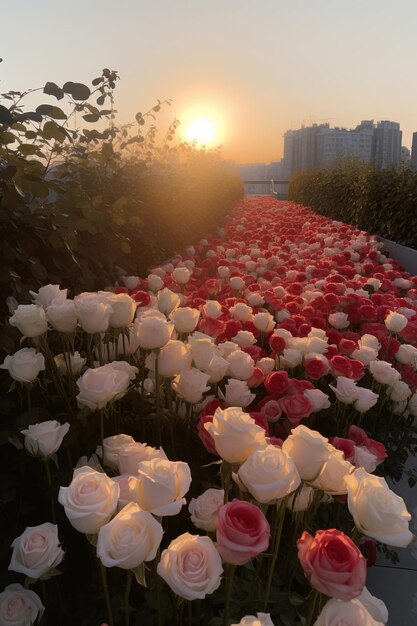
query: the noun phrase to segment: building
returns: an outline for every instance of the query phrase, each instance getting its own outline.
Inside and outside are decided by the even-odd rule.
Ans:
[[[284,135],[284,159],[283,172],[284,178],[288,180],[294,172],[309,169],[318,164],[317,149],[317,136],[320,131],[330,128],[328,123],[321,125],[313,124],[312,126],[294,130],[288,130]]]
[[[370,163],[373,157],[374,135],[374,131],[373,122],[364,121],[353,130],[338,128],[321,130],[317,136],[317,163],[329,167],[335,163],[338,159],[351,155],[355,156],[366,163]]]
[[[392,166],[396,166],[400,164],[401,160],[402,131],[400,129],[400,123],[389,121],[382,121],[377,124],[375,131],[375,153],[373,162],[378,169],[384,169]]]
[[[412,144],[411,155],[411,159],[410,163],[412,168],[417,171],[417,132],[413,132]]]

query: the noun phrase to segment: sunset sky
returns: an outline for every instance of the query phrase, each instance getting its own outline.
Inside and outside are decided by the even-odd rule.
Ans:
[[[38,0],[17,0],[4,4],[1,13],[3,26],[0,44],[0,91],[42,86],[47,80],[62,84],[66,81],[88,82],[106,67],[117,70],[121,79],[115,92],[119,123],[131,121],[137,111],[145,111],[159,100],[172,99],[172,106],[158,116],[158,124],[163,130],[175,116],[182,121],[181,132],[185,138],[188,125],[197,118],[203,118],[215,125],[214,142],[222,144],[224,156],[239,162],[270,161],[281,157],[283,152],[283,134],[287,129],[327,121],[334,126],[354,127],[361,119],[386,119],[401,122],[404,145],[411,146],[411,133],[417,129],[417,2],[412,0],[166,0]]]

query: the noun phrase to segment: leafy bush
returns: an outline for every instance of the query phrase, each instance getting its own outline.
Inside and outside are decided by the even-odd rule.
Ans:
[[[303,172],[296,173],[290,181],[289,194],[290,199],[312,207],[320,213],[328,217],[356,225],[360,228],[413,248],[417,248],[417,173],[409,168],[378,170],[353,158],[349,158],[341,161],[331,168],[318,168]]]
[[[148,267],[170,256],[191,240],[195,240],[218,221],[243,191],[241,182],[233,170],[222,161],[220,154],[173,142],[178,121],[172,123],[161,145],[156,140],[155,114],[170,101],[159,102],[146,113],[137,113],[133,124],[117,127],[114,120],[113,94],[118,78],[117,73],[106,68],[89,86],[69,81],[62,86],[49,82],[42,88],[21,93],[14,91],[2,94],[0,108],[0,238],[4,242],[0,254],[0,343],[7,352],[13,350],[14,336],[4,325],[9,312],[5,301],[12,295],[20,302],[26,302],[28,290],[49,282],[73,286],[72,294],[114,284],[120,273],[145,273]],[[25,97],[38,91],[59,101],[59,106],[43,102],[33,110],[26,110],[23,105]],[[84,127],[99,122],[99,129]]]

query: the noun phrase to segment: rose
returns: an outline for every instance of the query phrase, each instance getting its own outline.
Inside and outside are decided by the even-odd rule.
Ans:
[[[359,549],[348,536],[336,529],[318,530],[314,537],[305,531],[297,541],[298,557],[303,568],[305,574],[313,588],[320,592],[332,597],[347,601],[359,595],[364,587],[366,579],[366,561]]]
[[[189,504],[188,509],[190,513],[192,523],[198,528],[210,532],[216,529],[218,509],[224,504],[224,490],[209,488],[202,494],[196,498],[192,498]]]
[[[238,348],[225,358],[228,361],[229,365],[228,373],[230,377],[240,380],[248,380],[252,376],[254,369],[254,362],[250,355],[243,351]]]
[[[110,402],[120,398],[126,393],[131,380],[133,380],[138,371],[137,367],[131,366],[126,362],[120,361],[115,361],[100,367],[88,369],[77,381],[77,385],[80,393],[76,396],[78,405],[81,407],[85,406],[93,410],[103,409]]]
[[[207,368],[206,367],[205,373],[209,375],[209,381],[211,384],[215,384],[222,380],[226,374],[229,368],[229,362],[225,359],[219,356],[215,355],[211,360]]]
[[[36,621],[38,617],[41,618],[44,611],[44,607],[38,595],[34,592],[24,588],[19,584],[10,584],[0,594],[0,624],[6,626],[32,626]]]
[[[252,315],[252,308],[246,304],[239,302],[229,309],[230,314],[233,318],[238,320],[244,323],[251,319]]]
[[[135,500],[143,510],[148,511],[158,516],[171,515],[176,515],[180,511],[182,506],[186,503],[184,496],[188,491],[191,481],[191,474],[190,469],[187,463],[170,461],[166,459],[156,458],[152,460],[141,462],[138,467],[138,476],[137,491]]]
[[[282,410],[278,401],[272,399],[263,404],[260,408],[260,412],[266,417],[269,422],[273,423],[279,420],[282,414]]]
[[[122,448],[128,444],[135,442],[132,436],[125,434],[119,434],[103,439],[103,463],[108,467],[114,470],[119,470],[119,453]]]
[[[285,393],[288,389],[289,383],[288,373],[284,371],[275,371],[268,374],[265,380],[265,387],[268,392],[272,394],[276,394],[281,395]]]
[[[387,329],[392,332],[399,333],[407,326],[408,321],[407,317],[397,312],[389,313],[384,322]]]
[[[158,298],[157,302],[159,311],[167,316],[176,308],[180,305],[180,296],[177,294],[166,288],[165,288],[158,292]]]
[[[395,359],[399,362],[403,364],[409,364],[413,366],[413,369],[416,369],[417,365],[417,348],[409,344],[402,344],[399,349],[395,355]]]
[[[182,307],[177,309],[170,315],[170,319],[174,324],[176,330],[181,333],[189,333],[194,331],[198,323],[200,315],[199,311],[196,309],[188,307]]]
[[[50,420],[44,422],[31,425],[26,429],[20,432],[25,436],[24,443],[25,447],[32,456],[39,457],[44,460],[55,454],[61,445],[64,437],[67,433],[70,427],[69,422],[62,425],[57,420]]]
[[[312,353],[308,353],[304,359],[304,367],[306,374],[310,379],[315,380],[319,380],[323,376],[327,374],[329,370],[329,366],[327,358],[324,355]]]
[[[164,283],[164,282],[159,275],[150,273],[147,278],[148,288],[149,290],[154,292],[158,291],[163,287]]]
[[[112,307],[107,301],[107,295],[96,293],[84,293],[74,298],[75,312],[78,318],[80,324],[84,331],[90,334],[105,332],[108,329],[110,317],[113,311]]]
[[[72,375],[79,374],[86,362],[86,358],[81,357],[80,353],[76,350],[73,354],[67,353],[67,357],[70,362],[71,371]],[[54,360],[61,375],[68,376],[69,374],[67,361],[63,353],[55,355]]]
[[[346,313],[340,312],[336,312],[334,313],[333,313],[328,316],[328,320],[330,325],[337,329],[343,329],[348,327],[349,325],[349,321],[348,316]]]
[[[308,397],[302,393],[289,395],[280,398],[279,403],[282,410],[286,415],[287,419],[291,422],[292,425],[297,425],[304,418],[308,417],[312,412],[313,406]]]
[[[383,626],[382,622],[375,621],[371,615],[357,598],[351,600],[347,602],[333,598],[325,604],[318,618],[312,626],[341,626],[342,623],[345,626]]]
[[[141,281],[140,277],[136,276],[133,275],[129,276],[126,275],[121,277],[124,284],[131,291],[139,289],[141,282]]]
[[[158,363],[159,373],[161,377],[171,378],[183,371],[191,368],[192,358],[189,348],[182,341],[172,340],[161,348],[158,358]]]
[[[329,408],[331,404],[329,400],[329,396],[320,390],[318,389],[307,389],[302,393],[310,400],[312,407],[312,412],[320,412],[321,410]]]
[[[384,602],[372,595],[366,587],[364,587],[361,593],[357,598],[376,621],[385,624],[388,622],[388,618],[389,616],[387,608]]]
[[[275,360],[269,357],[264,357],[260,359],[259,359],[256,364],[258,368],[260,368],[265,376],[266,376],[272,372],[275,366]]]
[[[38,376],[40,371],[45,370],[45,361],[44,356],[33,348],[23,348],[12,355],[7,355],[2,365],[0,365],[0,369],[7,369],[11,377],[18,382],[27,383],[33,382]]]
[[[161,559],[157,567],[158,574],[178,596],[187,600],[202,599],[213,592],[220,586],[223,570],[220,556],[217,551],[213,542],[210,538],[184,533],[172,541],[166,550],[162,552]]]
[[[291,431],[291,435],[284,441],[282,448],[293,460],[303,480],[311,481],[318,476],[325,462],[329,457],[331,453],[331,449],[326,438],[316,431],[310,429],[303,425],[299,425]]]
[[[245,616],[241,619],[239,623],[232,624],[231,626],[274,626],[269,613],[257,613],[257,617],[251,615]]]
[[[74,301],[63,299],[53,299],[46,309],[46,316],[49,323],[59,332],[70,333],[75,331],[78,321],[77,315],[76,314]]]
[[[289,497],[287,504],[287,508],[293,512],[299,512],[306,511],[311,505],[313,501],[314,493],[314,489],[310,486],[302,482],[301,490],[299,489]]]
[[[112,311],[109,320],[109,326],[116,328],[123,328],[129,325],[133,319],[136,311],[137,303],[128,294],[122,293],[117,294],[115,293],[108,296],[107,301],[112,307]]]
[[[107,523],[116,510],[120,491],[119,486],[106,475],[87,466],[83,466],[74,470],[73,479],[68,487],[60,487],[58,500],[65,510],[66,515],[73,527],[80,532],[88,534],[96,534],[102,525]]]
[[[220,303],[218,301],[214,300],[207,300],[203,306],[202,307],[203,312],[205,316],[210,317],[216,319],[222,314],[222,307]]]
[[[162,448],[157,449],[146,444],[133,441],[131,442],[119,447],[117,451],[119,472],[122,474],[127,474],[136,475],[138,470],[139,464],[144,461],[148,461],[156,458],[165,459],[167,458]]]
[[[295,368],[302,363],[303,356],[301,352],[298,350],[290,348],[285,348],[282,353],[280,357],[280,363],[281,367],[285,367],[289,369]]]
[[[232,336],[232,341],[238,345],[242,349],[250,346],[256,343],[256,338],[253,333],[248,331],[240,330],[233,338]]]
[[[329,386],[334,392],[336,396],[337,400],[345,404],[352,404],[355,400],[357,396],[357,387],[355,381],[351,379],[344,376],[338,376],[336,382],[336,387],[329,384]]]
[[[57,302],[61,301],[65,301],[67,297],[67,289],[60,290],[60,284],[49,284],[39,288],[38,292],[36,292],[29,290],[29,294],[31,295],[33,303],[42,306],[45,310],[54,300]]]
[[[230,463],[243,463],[255,449],[266,445],[265,430],[256,424],[255,420],[248,414],[243,412],[239,407],[231,407],[225,409],[217,408],[214,414],[212,422],[205,423],[204,427],[212,437],[217,453],[226,461]]]
[[[382,384],[388,385],[392,385],[400,379],[400,373],[391,366],[388,362],[384,361],[375,360],[370,363],[368,367],[374,378],[378,382]]]
[[[210,376],[200,371],[199,369],[193,367],[188,370],[183,371],[172,380],[172,387],[177,394],[186,401],[192,404],[195,404],[201,400],[204,393],[210,389],[208,383]]]
[[[375,393],[368,389],[360,387],[356,387],[355,393],[354,406],[358,412],[363,413],[367,411],[377,403],[379,396],[377,393]]]
[[[269,503],[287,496],[298,488],[301,482],[299,474],[292,459],[284,452],[280,449],[271,445],[269,445],[264,448],[254,451],[239,468],[237,475],[232,475],[236,483],[245,490],[249,491],[252,496],[260,503]]]
[[[164,319],[154,316],[148,317],[142,318],[138,330],[138,342],[141,348],[148,350],[162,348],[170,339],[175,326],[169,323]]]
[[[216,532],[217,548],[223,560],[228,564],[242,565],[268,548],[270,536],[270,527],[263,513],[257,506],[245,501],[235,499],[219,508]]]
[[[313,487],[320,489],[326,493],[333,495],[343,495],[347,493],[347,487],[344,478],[354,471],[354,466],[348,461],[344,459],[344,455],[342,451],[337,450],[331,446],[329,446],[331,452],[329,457],[325,463],[322,470],[317,478],[312,483]]]
[[[33,579],[37,579],[41,577],[45,577],[49,571],[61,563],[64,553],[59,544],[58,529],[56,525],[49,523],[45,523],[35,527],[28,527],[19,537],[15,538],[12,544],[13,551],[10,563],[8,569],[15,572],[20,572]]]
[[[163,530],[161,524],[148,512],[142,511],[136,503],[130,501],[112,520],[99,529],[97,544],[97,556],[105,567],[118,567],[127,570],[137,568],[141,563],[154,559],[163,536]]]
[[[402,402],[407,399],[411,396],[412,392],[409,386],[405,382],[401,381],[397,381],[391,386],[387,390],[387,395],[395,402]]]
[[[266,312],[259,312],[254,315],[253,319],[253,323],[258,330],[265,333],[270,333],[274,329],[275,325],[275,321],[273,317],[270,313]]]
[[[195,338],[192,336],[188,341],[191,351],[192,359],[194,366],[200,370],[206,371],[209,367],[211,361],[214,356],[218,354],[218,350],[212,340],[208,338]],[[237,349],[235,344],[233,344],[233,350]]]
[[[234,276],[230,278],[229,282],[230,286],[233,290],[240,291],[244,289],[245,287],[245,283],[243,279],[239,276]]]
[[[235,379],[230,379],[226,385],[224,395],[219,389],[219,396],[223,398],[227,406],[232,407],[240,407],[244,408],[251,404],[251,402],[255,399],[256,395],[251,393],[247,384],[246,381],[242,381]]]
[[[348,507],[356,526],[360,532],[383,543],[396,547],[406,547],[412,541],[413,536],[408,527],[408,523],[411,517],[406,508],[403,499],[391,491],[384,479],[367,473],[363,468],[359,468],[352,474],[345,477],[348,493]]]
[[[44,308],[39,305],[31,304],[29,305],[19,305],[14,313],[9,320],[10,325],[18,328],[21,333],[26,337],[32,338],[42,335],[47,332],[48,329],[46,315]]]
[[[172,277],[176,283],[177,282],[180,285],[184,285],[189,282],[189,281],[191,277],[191,271],[185,267],[177,267],[173,270],[172,275]]]

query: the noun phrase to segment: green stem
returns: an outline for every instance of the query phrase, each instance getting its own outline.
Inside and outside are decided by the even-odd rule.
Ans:
[[[269,600],[274,572],[281,540],[283,526],[285,518],[287,498],[287,496],[281,500],[280,505],[277,505],[275,513],[274,535],[272,539],[273,541],[273,552],[270,564],[264,603],[264,610],[266,610]]]
[[[311,626],[313,623],[314,615],[315,613],[316,603],[319,596],[319,592],[317,590],[313,589],[310,594],[308,601],[307,613],[306,618],[305,626]]]
[[[99,409],[100,423],[100,434],[101,444],[103,447],[103,442],[105,438],[104,419],[104,411],[103,409]],[[104,453],[104,446],[103,448],[103,455]]]
[[[124,620],[125,626],[129,626],[130,621],[129,610],[129,600],[133,575],[132,570],[128,570],[126,574],[126,583],[124,595]]]
[[[158,444],[160,448],[162,442],[161,427],[161,404],[160,399],[161,401],[160,395],[161,391],[160,388],[159,365],[159,351],[157,351],[155,361],[155,406],[156,414],[157,430]]]
[[[50,490],[52,489],[52,478],[49,463],[49,458],[48,458],[44,460],[44,464],[48,485]],[[50,499],[51,511],[52,523],[56,523],[55,503],[54,500],[52,493],[50,492]]]
[[[225,461],[222,461],[221,468],[221,474],[222,484],[224,492],[224,501],[225,505],[228,501],[229,488],[231,480],[232,474],[233,469],[231,464]]]
[[[233,584],[233,578],[236,567],[235,565],[229,565],[226,578],[226,596],[224,612],[224,617],[223,626],[229,626],[229,622],[230,604],[232,594]]]
[[[101,577],[102,585],[105,597],[106,606],[107,614],[107,618],[110,626],[114,626],[113,616],[112,611],[110,597],[107,582],[107,574],[106,569],[103,565],[99,559]]]

